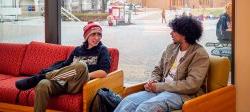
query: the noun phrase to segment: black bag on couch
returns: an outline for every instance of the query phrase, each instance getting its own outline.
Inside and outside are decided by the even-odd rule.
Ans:
[[[96,94],[94,98],[91,103],[90,108],[90,112],[113,112],[116,107],[121,101],[122,100],[120,96],[113,92],[109,89],[105,88],[101,88],[99,89],[98,89]]]

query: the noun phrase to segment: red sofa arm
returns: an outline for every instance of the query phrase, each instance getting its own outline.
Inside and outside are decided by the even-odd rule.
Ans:
[[[182,111],[185,112],[236,112],[236,91],[235,86],[231,85],[213,91],[209,93],[203,95],[190,100],[184,103],[184,104],[182,107]]]
[[[110,68],[110,72],[112,72],[118,69],[119,57],[119,52],[117,48],[108,48],[110,56],[111,61],[110,59],[111,64],[110,62],[111,67]]]

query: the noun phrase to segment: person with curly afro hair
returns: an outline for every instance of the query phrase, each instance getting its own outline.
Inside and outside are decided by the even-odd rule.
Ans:
[[[201,37],[203,30],[202,24],[197,20],[191,17],[186,16],[182,16],[174,19],[168,24],[172,30],[170,34],[172,38],[173,42],[164,50],[161,58],[158,65],[157,64],[152,72],[151,77],[144,85],[144,91],[139,92],[131,94],[125,97],[120,103],[117,107],[114,112],[170,112],[173,110],[177,110],[181,109],[184,102],[200,95],[205,92],[201,87],[205,79],[209,66],[209,56],[205,49],[199,44],[197,42]]]
[[[176,42],[174,37],[175,33],[177,33],[185,37],[184,41],[185,40],[188,44],[195,44],[197,40],[199,40],[201,37],[203,31],[202,24],[200,21],[198,21],[191,17],[187,16],[182,16],[184,17],[179,17],[173,20],[169,23],[169,26],[172,28],[173,32],[171,34],[173,38],[174,42]]]

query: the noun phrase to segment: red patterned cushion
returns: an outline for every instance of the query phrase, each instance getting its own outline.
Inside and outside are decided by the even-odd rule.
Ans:
[[[68,58],[72,52],[72,51],[76,48],[72,46],[67,46],[69,50],[67,56]]]
[[[28,99],[31,93],[34,89],[34,88],[24,91],[20,91],[22,92],[20,93],[18,99],[18,103],[16,104],[21,105],[30,106],[28,102],[29,99]]]
[[[46,68],[50,66],[57,61],[65,60],[67,57],[69,51],[69,47],[62,46],[60,45],[52,44],[37,42],[31,42],[28,46],[25,55],[21,68],[21,74],[24,74],[31,75],[39,72],[41,69]]]
[[[16,97],[19,91],[15,86],[15,81],[20,79],[24,77],[13,77],[11,78],[10,78],[3,80],[0,81],[0,102],[3,102],[10,103],[14,104],[16,100]]]
[[[14,77],[10,75],[0,74],[0,81],[3,80],[8,79]]]
[[[48,108],[50,109],[62,111],[67,112],[81,112],[83,107],[81,106],[83,106],[82,101],[83,101],[82,97],[82,93],[77,94],[69,95],[71,94],[65,94],[58,96],[51,97],[49,101]],[[30,94],[28,100],[28,104],[29,106],[33,106],[34,105],[34,101],[35,93],[33,89]]]
[[[114,48],[108,48],[110,54],[111,60],[111,65],[110,72],[114,71],[118,69],[119,56],[119,52],[118,49]]]
[[[22,44],[16,44],[4,43],[0,43],[0,73],[3,74],[7,74],[17,76],[19,75],[21,65],[24,55],[26,47],[26,45]]]
[[[16,81],[27,77],[8,77],[10,78],[0,81],[0,102],[5,102],[15,104],[17,103],[19,105],[24,105],[28,106],[28,98],[32,90],[33,92],[34,88],[24,91],[21,91],[21,92],[18,97],[18,102],[16,102],[16,98],[19,91],[20,90],[16,89],[15,84]]]
[[[72,94],[74,95],[66,94],[62,95],[53,97],[49,100],[48,108],[51,109],[62,111],[71,112],[81,112],[83,107],[82,101],[83,101],[82,97],[82,93],[78,93],[80,94]],[[16,103],[16,98],[19,91],[15,86],[15,81],[21,79],[25,77],[13,77],[8,79],[2,80],[0,82],[0,102],[4,102],[14,104]],[[31,90],[23,91],[21,92],[19,96],[18,105],[34,106],[34,100],[35,94],[34,89],[29,89]]]

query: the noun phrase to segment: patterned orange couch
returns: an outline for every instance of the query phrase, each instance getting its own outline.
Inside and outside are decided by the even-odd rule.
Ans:
[[[31,111],[34,104],[34,88],[26,91],[21,91],[19,95],[18,94],[19,90],[15,86],[15,81],[29,76],[33,74],[37,73],[43,68],[51,66],[54,62],[66,59],[74,48],[75,47],[70,46],[66,46],[36,42],[32,42],[28,44],[1,43],[0,44],[0,111],[18,111],[18,107],[27,107],[27,111]],[[109,75],[105,78],[100,78],[92,80],[83,86],[83,92],[76,94],[66,94],[51,98],[48,105],[48,109],[56,110],[61,111],[75,112],[88,111],[88,108],[97,90],[102,87],[106,87],[111,89],[120,94],[123,90],[123,74],[121,70],[117,70],[119,57],[119,53],[117,49],[113,48],[109,48],[111,59],[111,67]]]

